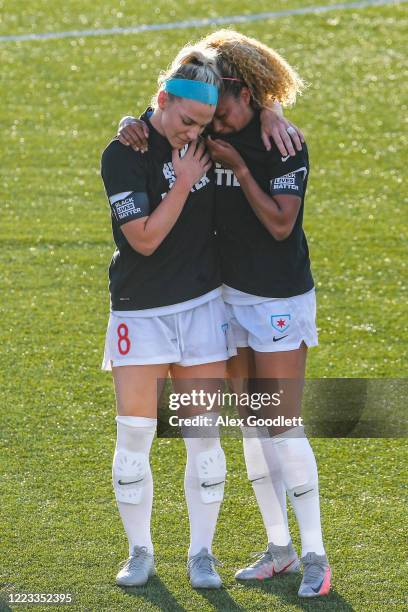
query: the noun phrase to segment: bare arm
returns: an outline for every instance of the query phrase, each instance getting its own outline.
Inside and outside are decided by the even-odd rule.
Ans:
[[[238,151],[231,145],[221,140],[214,140],[210,139],[208,145],[212,158],[233,170],[250,205],[257,217],[272,236],[279,241],[286,239],[292,231],[301,205],[301,198],[298,196],[283,194],[272,196],[263,191],[254,178]]]
[[[274,196],[270,196],[261,189],[245,164],[236,168],[234,172],[248,201],[257,217],[273,237],[279,241],[285,240],[292,232],[299,210],[301,203],[301,198],[297,196],[283,194]]]

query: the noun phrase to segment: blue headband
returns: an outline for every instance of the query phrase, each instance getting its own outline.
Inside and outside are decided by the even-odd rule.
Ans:
[[[178,79],[176,78],[165,81],[164,86],[164,90],[174,95],[181,97],[195,100],[210,105],[216,105],[218,101],[218,88],[214,85],[199,81],[184,79]]]

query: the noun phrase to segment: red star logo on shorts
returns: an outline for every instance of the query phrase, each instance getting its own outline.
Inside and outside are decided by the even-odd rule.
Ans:
[[[271,325],[277,332],[281,333],[285,333],[290,326],[291,314],[286,313],[284,314],[277,314],[271,316]]]

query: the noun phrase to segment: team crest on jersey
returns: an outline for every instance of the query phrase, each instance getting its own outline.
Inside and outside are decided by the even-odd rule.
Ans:
[[[281,333],[285,332],[289,327],[290,325],[291,315],[289,314],[284,314],[280,315],[275,315],[271,316],[271,324],[273,328],[277,331]]]

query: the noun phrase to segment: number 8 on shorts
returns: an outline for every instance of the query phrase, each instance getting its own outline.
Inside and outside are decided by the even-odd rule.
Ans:
[[[128,334],[129,331],[127,326],[125,323],[121,323],[117,328],[118,340],[118,350],[121,355],[125,355],[129,353],[131,347],[131,343]]]

